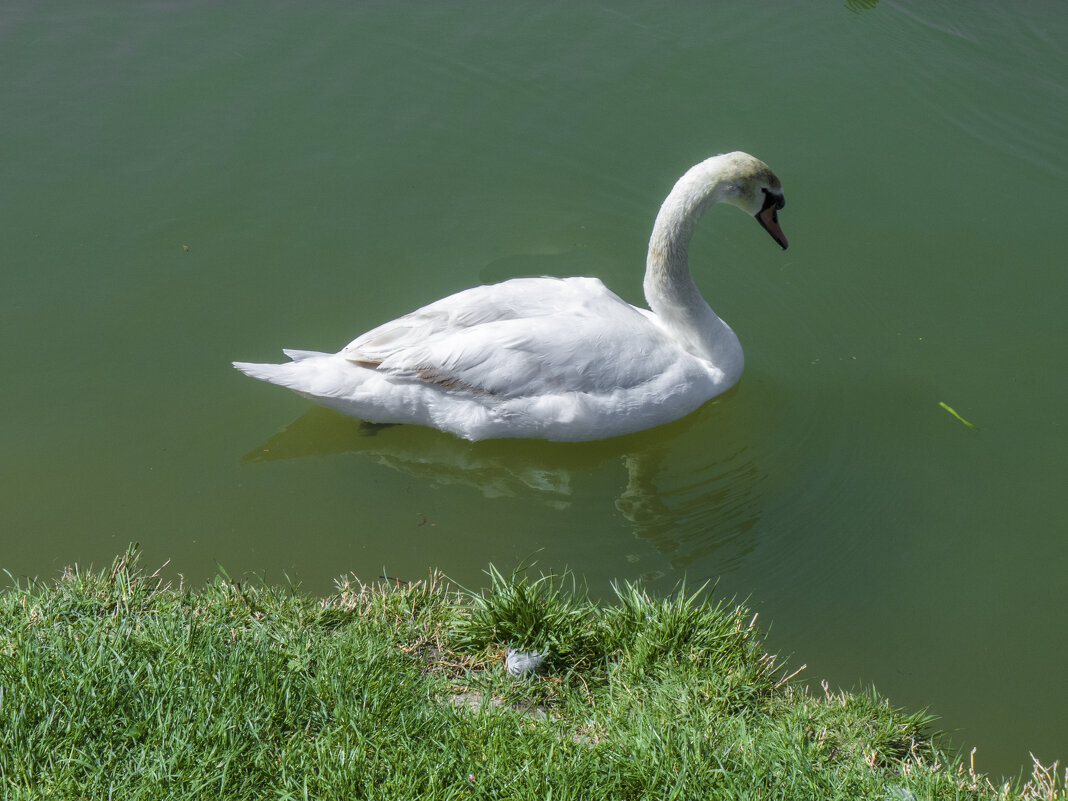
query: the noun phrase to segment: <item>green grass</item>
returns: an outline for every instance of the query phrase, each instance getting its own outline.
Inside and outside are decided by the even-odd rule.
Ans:
[[[437,574],[417,583],[365,585],[353,578],[340,581],[336,595],[320,600],[278,587],[237,583],[222,575],[203,588],[174,587],[138,569],[134,550],[101,572],[70,569],[56,582],[17,585],[0,595],[0,798],[422,799],[977,799],[1064,798],[1064,779],[1039,766],[1029,783],[997,787],[940,749],[924,713],[903,713],[873,693],[806,692],[763,648],[750,612],[701,592],[656,599],[630,584],[617,587],[615,604],[599,608],[558,577],[505,577],[491,569],[491,587],[478,593],[460,589]],[[546,671],[516,680],[502,669],[504,645],[547,651]]]

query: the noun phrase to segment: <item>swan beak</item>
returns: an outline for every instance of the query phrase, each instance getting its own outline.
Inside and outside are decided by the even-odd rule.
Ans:
[[[773,204],[767,204],[756,216],[761,225],[785,251],[788,246],[788,241],[779,224],[777,217],[777,207]]]

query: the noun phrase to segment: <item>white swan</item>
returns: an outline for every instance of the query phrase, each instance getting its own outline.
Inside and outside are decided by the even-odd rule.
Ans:
[[[372,422],[426,424],[470,440],[509,437],[583,441],[630,433],[678,419],[732,386],[741,375],[744,359],[737,336],[706,304],[690,275],[687,253],[695,221],[708,207],[723,201],[753,215],[784,250],[788,246],[776,214],[785,205],[780,181],[763,162],[747,154],[738,152],[711,157],[688,170],[677,182],[658,212],[649,246],[643,289],[651,311],[627,304],[595,278],[520,278],[458,292],[367,332],[335,354],[285,349],[292,362],[281,364],[233,363],[247,375],[292,389],[322,405]]]

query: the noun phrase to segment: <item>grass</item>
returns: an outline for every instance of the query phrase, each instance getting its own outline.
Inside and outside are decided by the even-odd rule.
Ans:
[[[744,608],[697,593],[654,599],[634,585],[617,586],[615,604],[599,608],[558,577],[503,576],[491,568],[488,590],[464,591],[437,574],[416,583],[339,581],[336,595],[318,600],[287,589],[232,581],[223,574],[203,588],[174,587],[138,568],[135,549],[101,572],[68,569],[57,582],[19,584],[0,595],[0,798],[423,799],[1065,799],[1065,779],[1038,764],[1029,782],[996,786],[941,749],[924,714],[899,711],[874,693],[808,692],[764,649],[754,619]],[[504,646],[548,652],[544,672],[517,679],[503,671]]]

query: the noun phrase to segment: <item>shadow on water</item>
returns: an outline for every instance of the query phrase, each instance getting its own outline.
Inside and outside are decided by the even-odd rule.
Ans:
[[[717,400],[679,421],[636,434],[593,442],[569,443],[511,439],[470,442],[423,426],[370,424],[318,407],[312,408],[242,457],[244,463],[263,463],[320,457],[358,456],[436,487],[473,489],[487,499],[511,499],[562,512],[578,504],[601,506],[639,539],[650,543],[675,570],[722,550],[716,561],[724,566],[734,563],[752,549],[761,507],[760,488],[765,479],[747,446],[736,444]],[[707,443],[716,441],[719,428],[720,447],[710,448]]]

